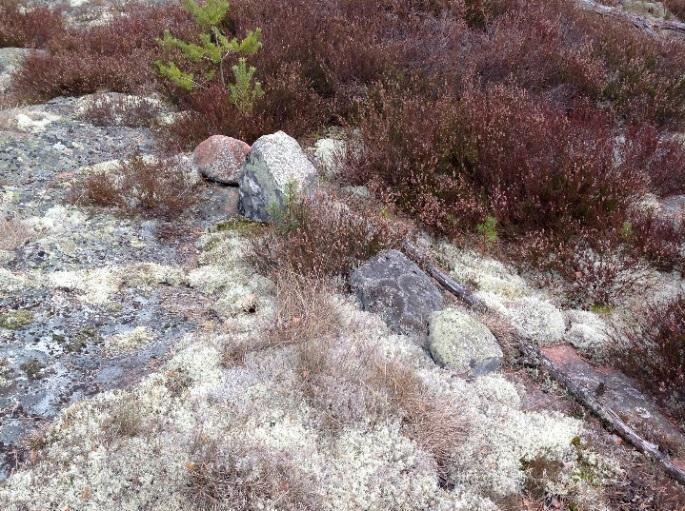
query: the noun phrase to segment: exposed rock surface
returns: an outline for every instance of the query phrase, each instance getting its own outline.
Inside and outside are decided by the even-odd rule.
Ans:
[[[159,235],[160,223],[153,219],[117,217],[109,210],[81,208],[70,200],[78,196],[81,179],[91,172],[108,169],[115,173],[120,161],[138,153],[155,153],[156,145],[149,129],[100,122],[96,125],[83,117],[83,106],[90,98],[59,98],[44,104],[0,111],[0,219],[11,218],[14,230],[1,232],[0,259],[0,479],[5,477],[16,457],[23,436],[68,405],[94,393],[135,382],[159,362],[169,348],[186,333],[196,328],[195,317],[213,313],[201,279],[193,280],[187,275],[189,240],[166,241]],[[205,191],[202,203],[193,214],[195,225],[184,225],[180,219],[176,222],[181,233],[208,227],[227,216],[227,189],[216,188]]]
[[[241,170],[250,151],[250,146],[244,142],[233,138],[221,135],[214,135],[200,143],[193,152],[193,161],[201,175],[219,183],[229,185],[237,185]]]
[[[17,70],[25,58],[32,52],[37,51],[32,49],[22,48],[0,48],[0,95],[8,91],[11,81],[11,77],[15,70]]]
[[[443,308],[443,296],[430,277],[398,250],[388,250],[371,259],[351,273],[350,282],[351,288],[358,298],[363,309],[380,314],[394,331],[403,334],[417,336],[422,340],[426,336],[429,317],[433,312]]]
[[[241,214],[250,219],[263,222],[271,220],[273,211],[282,209],[289,194],[303,193],[310,194],[316,185],[317,173],[315,168],[309,160],[296,140],[280,131],[274,134],[261,137],[253,145],[240,177],[240,198],[239,207]]]
[[[496,338],[488,328],[470,314],[456,309],[446,309],[432,314],[430,320],[429,348],[434,359],[441,364],[456,370],[460,373],[466,373],[478,376],[498,370],[502,365],[503,354]]]
[[[678,454],[685,452],[685,442],[681,431],[670,419],[663,415],[651,399],[640,391],[634,381],[620,372],[609,368],[596,368],[579,356],[574,349],[568,346],[556,346],[542,349],[543,353],[560,369],[576,383],[584,389],[591,392],[600,403],[613,411],[632,428],[645,438],[660,445],[664,445]]]

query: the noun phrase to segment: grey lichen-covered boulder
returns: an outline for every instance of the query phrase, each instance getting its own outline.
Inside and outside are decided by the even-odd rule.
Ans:
[[[446,309],[432,314],[430,320],[429,349],[436,362],[459,372],[478,376],[496,371],[501,367],[503,356],[502,351],[495,337],[488,327],[469,314],[455,309]]]
[[[443,308],[443,298],[441,292],[428,275],[398,250],[389,250],[380,253],[352,272],[350,276],[350,285],[364,310],[381,314],[394,332],[418,337],[422,342],[427,334],[428,319],[432,313]]]
[[[255,142],[242,170],[239,181],[239,210],[242,215],[252,220],[265,222],[271,220],[272,211],[283,208],[286,196],[290,193],[312,194],[317,180],[316,169],[307,157],[296,140],[281,131],[274,134],[263,136]]]

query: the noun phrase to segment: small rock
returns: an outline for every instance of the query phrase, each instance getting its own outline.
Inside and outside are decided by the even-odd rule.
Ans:
[[[681,228],[685,219],[685,195],[673,195],[659,200],[658,205],[659,206],[658,213],[659,217],[666,221],[671,221],[676,229]]]
[[[242,215],[256,221],[270,221],[273,210],[283,209],[286,197],[289,193],[303,193],[308,195],[312,193],[316,184],[317,176],[316,170],[305,154],[296,140],[280,131],[274,134],[263,136],[255,142],[244,166],[239,181],[239,210]]]
[[[548,346],[562,341],[566,330],[565,318],[559,309],[543,297],[529,296],[512,300],[503,300],[491,293],[483,293],[479,292],[474,295],[486,305],[508,319],[518,334],[524,338],[540,346]]]
[[[424,342],[427,332],[428,321],[430,314],[443,308],[443,298],[441,292],[429,277],[403,254],[396,250],[388,250],[379,254],[351,273],[350,280],[351,287],[361,303],[362,309],[382,315],[392,330],[398,333],[417,336]]]
[[[440,364],[451,368],[461,373],[468,373],[477,376],[496,371],[501,367],[503,356],[502,351],[495,337],[487,327],[472,316],[456,309],[447,309],[433,313],[430,319],[429,347],[434,359]]]
[[[193,152],[193,161],[201,175],[217,182],[229,185],[238,185],[240,171],[250,151],[250,146],[244,142],[233,138],[221,135],[214,135],[200,143]]]

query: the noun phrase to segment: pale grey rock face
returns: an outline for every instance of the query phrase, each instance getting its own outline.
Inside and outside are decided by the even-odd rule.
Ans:
[[[342,140],[331,138],[324,138],[317,141],[314,147],[314,155],[318,161],[325,176],[329,178],[333,178],[341,173],[342,162],[345,157],[346,151],[346,143]]]
[[[271,212],[283,208],[288,193],[311,194],[315,188],[317,177],[316,169],[309,160],[296,140],[280,130],[275,134],[263,136],[255,142],[244,166],[239,181],[239,210],[242,215],[252,220],[265,222],[271,220]]]
[[[394,332],[417,337],[422,341],[426,338],[428,321],[431,313],[443,309],[443,296],[429,276],[403,254],[396,250],[389,250],[380,253],[352,272],[350,278],[350,285],[364,309],[381,315]]]
[[[200,143],[193,152],[193,161],[200,174],[209,179],[222,184],[237,185],[241,170],[250,151],[250,146],[244,142],[233,138],[221,135],[214,135]]]
[[[436,362],[462,373],[467,373],[474,376],[480,376],[497,370],[501,367],[503,356],[502,350],[493,334],[486,326],[469,314],[456,309],[446,309],[432,314],[430,320],[429,349]]]
[[[658,216],[666,222],[672,222],[675,228],[680,228],[683,224],[685,217],[685,195],[674,195],[661,199],[658,203]]]
[[[12,74],[18,69],[25,58],[31,53],[37,51],[32,49],[22,48],[0,48],[0,93],[4,93],[8,91],[10,87]]]

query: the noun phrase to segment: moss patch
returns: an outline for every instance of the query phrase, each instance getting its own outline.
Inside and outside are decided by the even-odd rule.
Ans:
[[[12,330],[17,330],[21,329],[29,324],[33,321],[33,315],[31,312],[24,310],[18,310],[16,311],[11,311],[6,313],[0,314],[0,328]]]
[[[262,223],[252,221],[242,217],[235,217],[227,220],[216,225],[213,229],[217,232],[231,231],[243,236],[255,235],[261,233],[265,227]]]

